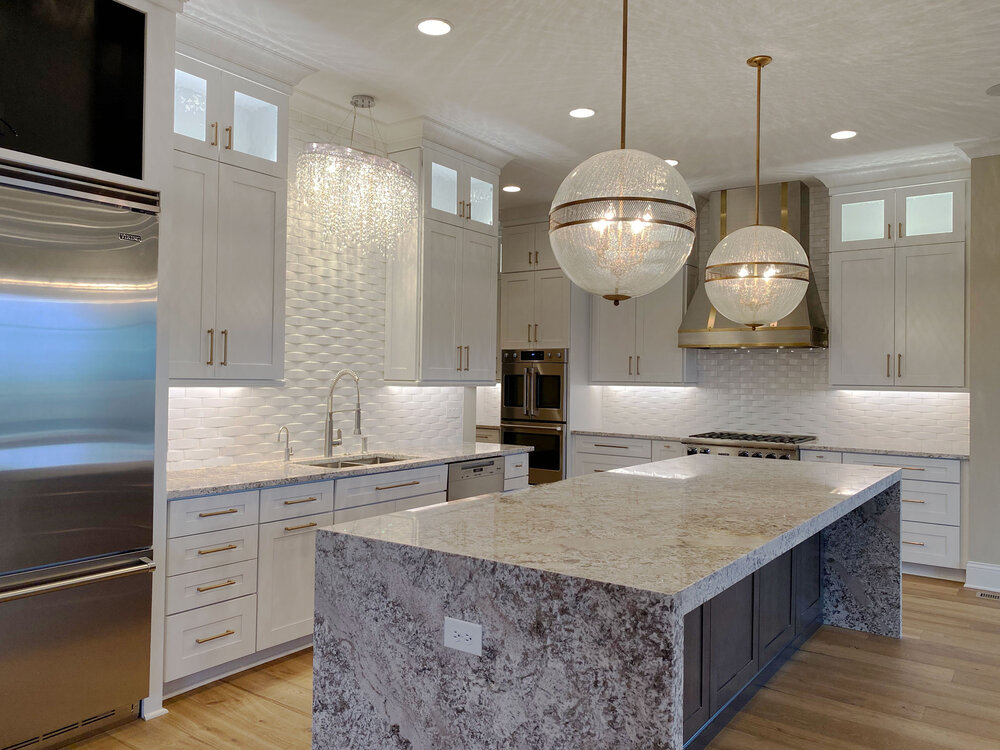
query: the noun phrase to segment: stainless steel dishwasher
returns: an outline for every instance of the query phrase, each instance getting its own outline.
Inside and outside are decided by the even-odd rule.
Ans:
[[[450,464],[447,494],[447,501],[456,500],[494,492],[502,492],[504,487],[505,460],[503,456],[484,459],[480,459]]]

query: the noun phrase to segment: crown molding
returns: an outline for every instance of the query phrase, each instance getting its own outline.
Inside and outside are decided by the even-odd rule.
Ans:
[[[995,138],[984,138],[964,141],[956,143],[956,146],[964,152],[970,159],[1000,155],[1000,137]]]
[[[828,171],[816,170],[815,177],[833,192],[842,187],[863,185],[944,174],[957,173],[969,173],[969,158],[957,148],[950,152],[941,153],[899,161],[878,163],[863,167],[854,166]]]

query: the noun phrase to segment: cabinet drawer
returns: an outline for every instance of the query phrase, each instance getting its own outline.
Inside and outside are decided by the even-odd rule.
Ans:
[[[371,517],[394,512],[396,507],[396,501],[387,501],[385,502],[353,507],[346,509],[337,509],[334,513],[334,524],[338,524],[365,519]]]
[[[173,576],[256,558],[258,541],[256,525],[232,529],[228,529],[169,540],[167,546],[167,576]]]
[[[528,487],[528,475],[523,475],[521,476],[508,479],[505,479],[503,491],[507,492],[515,490],[524,489]]]
[[[642,439],[614,437],[576,436],[574,446],[577,452],[640,458],[651,459],[651,441],[647,439]]]
[[[901,525],[901,556],[903,561],[907,562],[955,568],[960,566],[960,528],[953,526],[905,521]]]
[[[366,475],[338,480],[335,501],[335,509],[340,509],[444,491],[447,489],[448,468],[446,463],[427,467]]]
[[[529,467],[529,457],[527,453],[522,454],[508,455],[505,459],[505,471],[504,476],[505,480],[517,477],[528,475]]]
[[[256,595],[251,595],[182,613],[168,616],[165,621],[164,681],[171,681],[250,654],[255,651],[256,629]]]
[[[910,457],[903,455],[886,455],[855,453],[844,453],[843,458],[844,463],[891,467],[898,467],[903,469],[903,478],[926,481],[949,482],[960,483],[960,461],[955,459],[943,459],[919,457]]]
[[[608,471],[619,468],[648,463],[648,459],[619,456],[607,456],[595,454],[577,453],[574,457],[574,475],[577,476]]]
[[[800,450],[800,460],[804,461],[832,463],[842,463],[843,453],[836,451],[824,451]]]
[[[432,494],[403,499],[394,502],[392,512],[409,510],[428,506],[448,501],[446,491]]]
[[[492,428],[488,429],[484,428],[477,428],[475,433],[477,442],[498,443],[500,442],[500,432],[499,428]]]
[[[901,483],[901,520],[957,526],[961,524],[961,485],[939,482],[929,482],[904,479]]]
[[[257,581],[257,563],[254,559],[170,577],[166,581],[166,614],[171,615],[199,607],[232,599],[255,593]]]
[[[686,446],[678,441],[671,441],[653,440],[651,443],[651,457],[653,461],[665,460],[680,457],[687,455]]]
[[[260,521],[263,523],[309,515],[332,512],[334,507],[335,481],[325,481],[260,490]]]
[[[168,505],[168,537],[173,538],[223,529],[239,527],[258,523],[259,509],[259,490],[204,496],[170,501]]]

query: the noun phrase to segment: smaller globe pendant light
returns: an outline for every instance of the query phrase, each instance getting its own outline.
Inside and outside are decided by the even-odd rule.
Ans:
[[[761,70],[773,60],[770,56],[758,55],[747,60],[748,65],[757,69],[757,107],[755,201],[756,216],[754,225],[736,230],[721,240],[710,256],[706,268],[706,293],[713,306],[726,317],[753,329],[773,323],[788,315],[799,305],[807,290],[810,270],[808,257],[799,243],[788,233],[778,228],[759,225]]]
[[[551,205],[549,220],[550,241],[558,264],[571,280],[586,291],[600,295],[617,305],[624,300],[650,293],[668,282],[679,271],[690,254],[693,245],[696,212],[692,194],[679,172],[661,158],[645,152],[625,147],[625,136],[628,0],[623,0],[623,24],[621,138],[619,149],[596,154],[577,166],[562,182]]]

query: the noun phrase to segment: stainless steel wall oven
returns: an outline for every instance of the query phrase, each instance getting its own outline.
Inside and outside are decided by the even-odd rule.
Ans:
[[[565,477],[566,452],[565,431],[568,412],[568,349],[549,349],[545,350],[504,350],[502,354],[501,377],[501,443],[530,446],[535,449],[529,456],[529,482],[533,484],[558,481]]]

